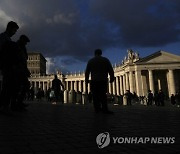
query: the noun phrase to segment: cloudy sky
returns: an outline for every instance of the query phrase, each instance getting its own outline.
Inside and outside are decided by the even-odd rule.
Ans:
[[[180,47],[180,0],[0,0],[0,31],[3,32],[8,21],[13,20],[19,24],[20,28],[16,35],[11,39],[16,40],[22,34],[28,35],[31,40],[27,47],[28,51],[40,52],[48,59],[48,71],[52,72],[53,70],[60,69],[64,72],[84,71],[87,60],[93,56],[94,49],[101,48],[104,52],[104,56],[108,57],[113,64],[121,62],[129,48],[139,52],[140,56],[143,57],[160,50],[162,50],[179,55]]]

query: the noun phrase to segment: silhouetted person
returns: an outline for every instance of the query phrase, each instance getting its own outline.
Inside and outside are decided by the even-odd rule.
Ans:
[[[61,80],[58,79],[57,75],[54,75],[54,78],[52,82],[52,89],[54,90],[55,98],[55,102],[58,102],[60,96],[62,97],[60,98],[62,102],[63,100],[63,96],[61,96],[61,92],[62,94],[61,88],[61,86],[64,91],[64,86],[61,81]]]
[[[27,67],[27,61],[28,57],[27,53],[26,48],[27,43],[30,42],[29,38],[25,35],[21,35],[17,42],[15,42],[15,49],[17,49],[13,52],[15,52],[14,62],[13,71],[16,76],[17,76],[14,80],[14,86],[16,93],[15,97],[14,95],[15,103],[12,103],[12,106],[11,106],[13,110],[19,110],[17,111],[23,110],[26,106],[27,108],[27,104],[24,104],[23,102],[25,99],[26,95],[29,91],[30,85],[30,81],[29,83],[28,77],[30,77],[30,73]]]
[[[136,93],[137,92],[133,92],[133,98],[135,102],[138,102],[138,97]]]
[[[158,94],[158,98],[161,106],[164,106],[164,102],[165,96],[162,90],[160,90]]]
[[[158,93],[158,91],[155,91],[154,96],[154,101],[156,106],[160,106],[159,98]]]
[[[88,61],[85,73],[86,91],[89,80],[89,76],[91,73],[91,89],[93,100],[93,101],[95,112],[103,111],[103,113],[114,113],[108,110],[107,101],[107,94],[106,96],[107,91],[108,79],[108,73],[110,76],[110,82],[112,83],[114,80],[114,72],[111,64],[109,60],[106,58],[102,56],[101,57],[102,53],[101,49],[96,49],[95,52],[95,57],[94,57]]]
[[[174,94],[172,94],[170,100],[171,100],[171,104],[174,105],[176,104],[176,99]]]
[[[0,69],[3,76],[2,90],[0,96],[0,106],[2,106],[4,112],[8,112],[10,103],[11,103],[12,93],[12,87],[11,87],[13,83],[12,79],[13,75],[12,69],[13,65],[13,51],[14,51],[12,43],[11,38],[16,32],[19,28],[19,27],[16,22],[10,21],[7,25],[5,32],[1,33],[0,36]]]
[[[127,105],[132,105],[132,102],[133,94],[128,90],[127,89],[125,94],[127,99]]]
[[[178,108],[180,105],[180,92],[178,91],[175,96],[177,103]]]
[[[152,105],[153,103],[153,94],[150,89],[149,91],[148,89],[148,96],[147,105]]]
[[[50,96],[51,88],[49,88],[46,92],[46,97],[47,101],[50,101]]]
[[[89,92],[88,95],[88,99],[89,103],[92,103],[92,92]]]
[[[34,87],[31,87],[29,91],[30,96],[30,100],[33,101],[34,99]]]
[[[36,99],[39,101],[41,101],[42,97],[42,92],[41,88],[38,88],[36,95]]]

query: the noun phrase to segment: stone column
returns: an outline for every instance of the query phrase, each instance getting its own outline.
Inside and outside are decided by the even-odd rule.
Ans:
[[[34,81],[34,89],[36,95],[37,89],[37,83],[38,82]]]
[[[128,73],[125,73],[126,81],[126,89],[129,90],[129,78]]]
[[[50,87],[52,87],[52,79],[50,82]]]
[[[116,87],[117,95],[120,95],[120,89],[119,80],[119,76],[117,76],[116,79]]]
[[[47,91],[49,88],[49,81],[47,81]]]
[[[84,79],[83,82],[83,92],[86,92],[86,84]]]
[[[42,89],[45,90],[45,85],[43,80],[42,83]]]
[[[74,81],[74,90],[77,92],[78,91],[77,86],[78,88],[77,81]]]
[[[68,103],[68,93],[69,95],[67,88],[64,92],[64,103]]]
[[[134,85],[133,76],[133,72],[131,70],[129,73],[129,78],[130,92],[133,93],[134,91]]]
[[[88,94],[90,91],[90,84],[88,82]]]
[[[154,90],[154,84],[153,71],[152,70],[148,70],[149,74],[149,82],[150,86],[149,84],[150,88],[150,89],[152,92],[152,93],[156,92]]]
[[[161,87],[161,81],[158,77],[158,90],[159,90],[163,89]]]
[[[81,79],[79,82],[79,91],[82,92]]]
[[[171,94],[174,94],[174,96],[176,92],[175,87],[174,73],[172,69],[169,69],[169,80],[170,90]]]
[[[123,76],[123,89],[125,95],[126,92],[126,82],[125,73]]]
[[[109,93],[112,94],[112,86],[110,82],[108,83],[109,85]]]
[[[120,94],[123,95],[123,83],[122,76],[120,76]]]
[[[138,96],[142,96],[143,95],[142,90],[142,85],[141,72],[140,70],[136,70],[135,72],[136,86],[137,90],[137,94]]]
[[[112,84],[113,90],[113,95],[116,95],[116,77],[115,80]]]
[[[68,88],[68,81],[64,82],[66,83],[66,90],[70,90]]]
[[[71,90],[74,90],[73,81],[71,81]]]

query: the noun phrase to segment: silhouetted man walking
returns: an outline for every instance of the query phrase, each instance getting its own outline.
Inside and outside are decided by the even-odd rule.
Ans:
[[[14,76],[13,83],[14,83],[12,89],[14,89],[13,96],[13,101],[15,101],[11,103],[11,106],[12,110],[19,111],[21,111],[28,105],[23,103],[23,102],[26,96],[26,93],[29,91],[30,85],[28,78],[29,76],[30,78],[30,73],[27,67],[27,61],[28,57],[27,53],[26,48],[27,43],[30,42],[29,38],[25,35],[21,35],[17,42],[14,42],[15,47],[14,48],[13,65],[13,70],[12,70],[15,77]]]
[[[114,80],[114,72],[111,64],[109,60],[101,55],[102,55],[102,50],[100,49],[96,49],[95,52],[95,57],[89,60],[86,69],[85,73],[85,77],[86,87],[89,81],[89,76],[91,73],[91,83],[90,81],[91,86],[91,90],[93,98],[93,101],[95,112],[99,112],[101,111],[108,114],[114,112],[109,111],[108,108],[107,103],[107,99],[106,92],[107,94],[108,77],[108,73],[110,76],[110,82],[113,82]]]
[[[11,94],[11,84],[12,70],[11,59],[9,57],[10,54],[8,50],[6,50],[10,43],[11,41],[12,43],[11,38],[16,32],[19,28],[19,27],[16,22],[10,21],[7,25],[5,32],[1,33],[0,36],[0,69],[3,76],[2,90],[0,96],[0,106],[3,106],[3,111],[8,111],[8,108],[10,103],[10,99],[9,95]],[[7,66],[6,64],[7,62]]]
[[[148,99],[147,104],[148,106],[153,104],[153,99],[154,97],[152,92],[150,91],[152,90],[148,90]]]
[[[62,102],[63,101],[63,97],[62,99],[63,95],[62,97],[61,94],[61,88],[59,87],[62,87],[64,91],[64,86],[61,81],[61,80],[58,79],[57,75],[54,75],[54,78],[52,82],[52,88],[54,91],[55,97],[55,101],[56,103],[59,99],[59,97],[60,95],[61,97]]]

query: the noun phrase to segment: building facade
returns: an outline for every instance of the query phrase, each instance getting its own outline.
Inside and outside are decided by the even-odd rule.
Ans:
[[[180,90],[180,78],[179,80],[180,72],[180,56],[176,55],[163,51],[159,51],[144,58],[140,58],[138,53],[131,50],[128,50],[127,56],[122,60],[121,64],[116,65],[112,68],[114,68],[115,76],[115,80],[113,83],[109,83],[108,89],[108,93],[115,95],[123,95],[128,90],[133,93],[134,92],[139,96],[147,96],[148,90],[150,90],[154,93],[156,91],[162,90],[165,94],[168,97]],[[69,91],[73,90],[77,92],[85,92],[85,76],[84,72],[63,75],[63,74],[57,71],[58,78],[64,83],[65,89]],[[29,79],[31,83],[35,90],[36,91],[39,87],[45,91],[52,86],[52,81],[54,78],[54,74],[50,75],[39,75],[33,76]],[[88,83],[88,92],[90,92],[90,86]]]
[[[27,65],[30,72],[32,76],[41,76],[46,75],[46,60],[42,54],[41,53],[29,52],[28,55]]]

